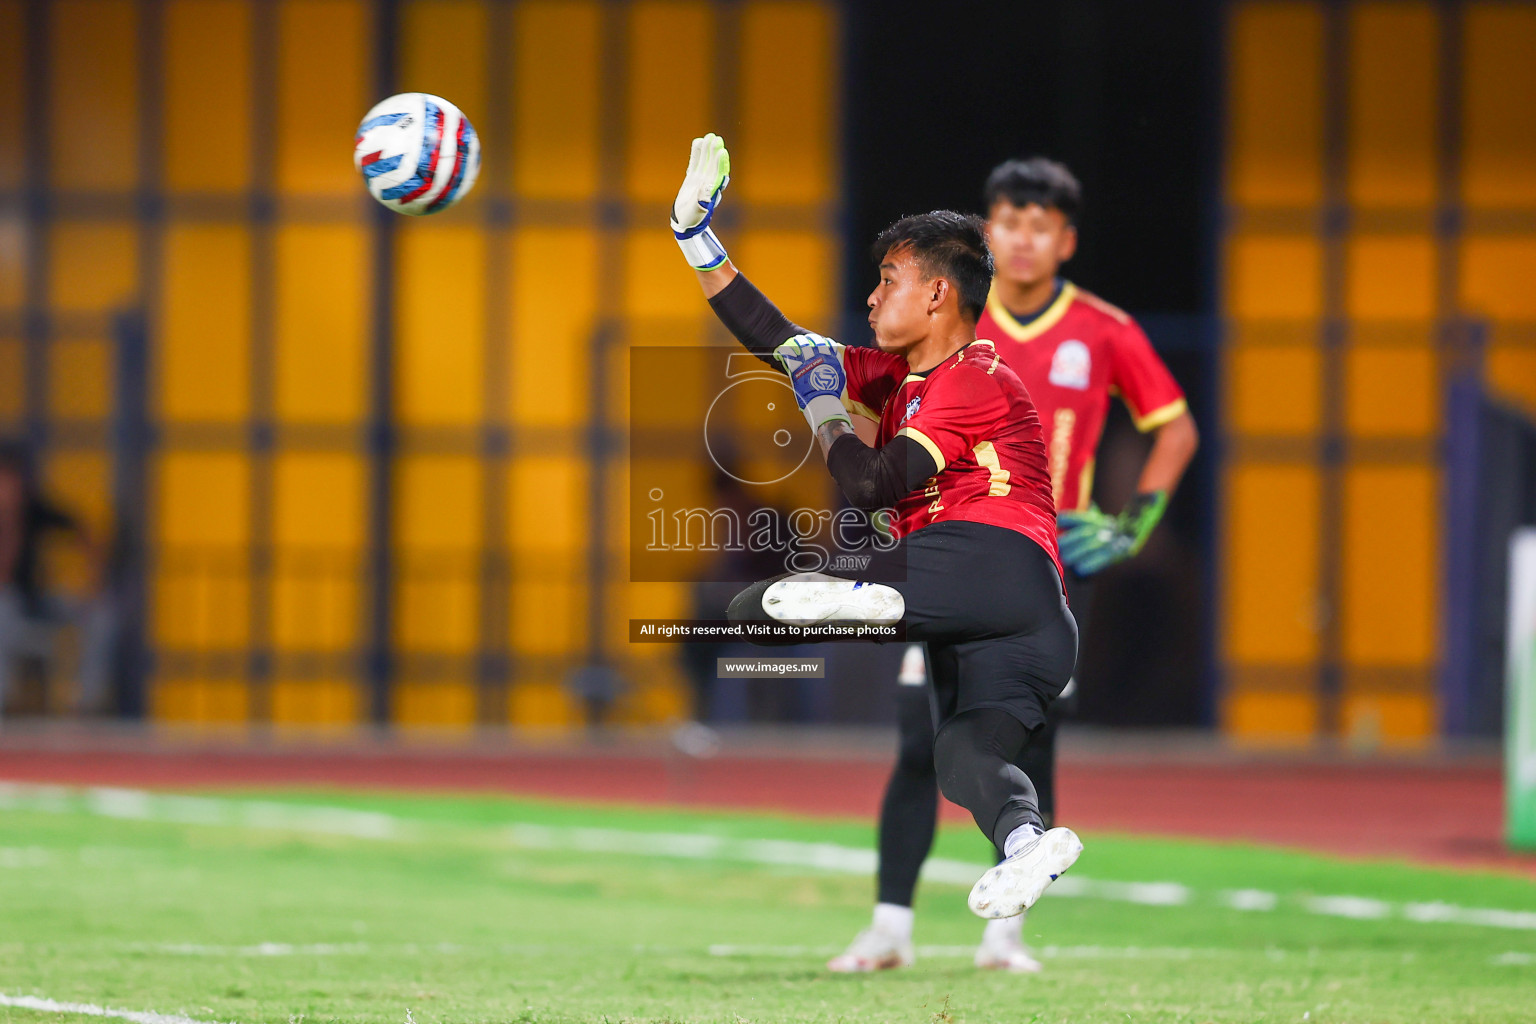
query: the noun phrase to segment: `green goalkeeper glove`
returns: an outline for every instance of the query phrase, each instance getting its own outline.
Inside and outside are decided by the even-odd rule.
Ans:
[[[1110,516],[1092,505],[1087,510],[1063,512],[1058,517],[1058,539],[1062,562],[1080,576],[1089,576],[1139,553],[1165,511],[1168,498],[1164,491],[1137,494],[1117,516]]]
[[[729,181],[730,164],[729,155],[721,138],[712,133],[693,140],[689,164],[684,181],[673,204],[670,223],[676,239],[690,265],[701,272],[721,265],[727,258],[726,252],[710,227],[710,221]]]

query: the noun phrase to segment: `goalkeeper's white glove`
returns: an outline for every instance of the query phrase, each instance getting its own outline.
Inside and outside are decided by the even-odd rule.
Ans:
[[[729,180],[729,155],[721,138],[711,133],[693,140],[688,169],[671,211],[671,226],[678,243],[690,265],[697,270],[710,270],[721,265],[727,258],[725,250],[710,227],[710,221]]]
[[[774,354],[786,370],[797,401],[814,432],[827,422],[840,419],[851,426],[851,420],[843,404],[847,386],[844,355],[845,346],[819,335],[808,334],[794,337],[776,347]]]

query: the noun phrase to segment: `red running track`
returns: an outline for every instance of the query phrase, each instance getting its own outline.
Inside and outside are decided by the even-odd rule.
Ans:
[[[1512,854],[1502,844],[1503,788],[1497,763],[1381,763],[1253,760],[1063,759],[1057,797],[1063,821],[1085,830],[1257,842],[1354,856],[1387,857],[1443,865],[1496,867],[1536,878],[1536,854]],[[552,752],[479,754],[386,751],[146,750],[0,748],[0,780],[187,789],[288,786],[491,792],[588,801],[782,811],[788,813],[873,819],[889,765],[877,760],[768,756],[727,756],[701,761],[674,755]],[[965,811],[945,804],[945,820],[966,821]]]

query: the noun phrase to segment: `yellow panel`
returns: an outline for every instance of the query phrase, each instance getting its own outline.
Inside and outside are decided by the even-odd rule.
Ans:
[[[365,543],[365,511],[366,469],[361,456],[348,453],[312,452],[282,452],[273,461],[273,486],[272,535],[274,544],[301,548],[355,550]]]
[[[49,345],[48,385],[50,394],[49,406],[54,415],[66,419],[85,419],[106,420],[113,410],[113,346],[108,340],[94,339],[59,339]]]
[[[586,460],[554,456],[523,456],[513,460],[508,478],[509,540],[514,549],[572,553],[583,550],[589,538],[587,527],[589,474]]]
[[[396,389],[398,416],[409,425],[478,425],[484,414],[485,292],[486,233],[476,225],[410,223],[399,234],[397,285]]]
[[[351,141],[367,108],[385,97],[372,95],[370,60],[370,6],[358,0],[280,0],[276,134],[277,187],[284,192],[348,196],[359,195],[364,188],[351,163]]]
[[[1478,3],[1467,5],[1462,65],[1465,69],[1464,100],[1464,150],[1461,174],[1464,200],[1471,205],[1487,207],[1536,207],[1536,60],[1536,7],[1522,4]]]
[[[1353,345],[1345,352],[1345,424],[1349,433],[1364,437],[1404,436],[1409,437],[1430,437],[1439,427],[1440,389],[1438,362],[1434,348],[1425,344],[1412,346],[1375,346]]]
[[[203,191],[237,191],[250,187],[253,166],[251,16],[250,0],[169,0],[164,9],[164,183],[172,190]]]
[[[1511,320],[1536,320],[1536,288],[1531,285],[1536,279],[1536,237],[1468,236],[1464,239],[1460,269],[1461,305],[1468,314]]]
[[[711,123],[710,90],[699,78],[701,68],[712,66],[715,25],[710,4],[696,0],[638,0],[631,6],[627,57],[630,74],[625,121],[627,144],[627,191],[636,200],[671,202],[687,165],[690,140],[720,126]]]
[[[1250,690],[1243,689],[1228,694],[1222,702],[1222,730],[1229,735],[1255,744],[1299,745],[1307,743],[1316,735],[1319,725],[1318,699],[1314,694],[1301,692]]]
[[[270,597],[271,644],[278,650],[340,652],[353,648],[359,642],[362,613],[362,559],[357,552],[341,548],[280,548],[274,553]]]
[[[512,332],[508,384],[513,415],[519,424],[572,427],[585,422],[590,388],[590,351],[593,343],[598,286],[598,235],[590,229],[528,228],[514,234],[510,278],[505,291],[511,305]],[[551,295],[560,295],[559,302],[549,302]]]
[[[701,317],[712,315],[697,282],[695,273],[679,258],[675,242],[667,232],[644,229],[630,232],[625,241],[624,309],[629,316],[703,321]],[[698,342],[696,337],[679,338],[674,335],[669,344],[692,344]],[[751,275],[750,268],[743,268]]]
[[[138,182],[139,136],[138,58],[139,52],[137,5],[131,0],[57,0],[50,5],[49,130],[51,182],[55,187],[71,189],[129,190]]]
[[[274,459],[272,526],[275,555],[271,618],[274,645],[280,649],[343,651],[357,642],[360,622],[360,552],[365,540],[366,468],[360,456],[340,453],[284,452]]]
[[[588,636],[588,589],[584,581],[585,564],[578,558],[543,563],[543,578],[519,578],[512,586],[509,636],[514,650],[520,655],[555,655],[578,652],[585,646]],[[539,570],[540,566],[517,566],[520,575]]]
[[[482,466],[473,456],[443,456],[409,455],[397,460],[395,542],[410,549],[474,551],[481,545],[481,508]]]
[[[531,730],[560,730],[577,727],[583,723],[583,712],[579,704],[558,681],[529,681],[517,683],[509,692],[509,719],[514,726]]]
[[[478,556],[465,553],[446,556],[436,553],[406,552],[397,556],[394,590],[395,602],[393,641],[403,651],[414,653],[454,654],[467,655],[475,649],[479,634],[480,595]]]
[[[250,240],[247,228],[234,225],[173,225],[166,231],[158,387],[160,413],[169,420],[237,421],[247,416],[250,405]]]
[[[1342,701],[1341,716],[1343,733],[1355,743],[1413,748],[1425,745],[1438,734],[1438,717],[1435,697],[1428,693],[1380,693],[1359,692],[1345,694]]]
[[[1345,472],[1341,568],[1343,652],[1346,660],[1361,664],[1398,666],[1427,664],[1435,656],[1438,551],[1438,473],[1430,467],[1357,465]]]
[[[513,59],[514,141],[510,162],[515,191],[529,198],[583,199],[595,195],[599,188],[601,143],[600,135],[602,8],[589,0],[534,0],[518,7]]]
[[[1322,249],[1319,241],[1313,237],[1244,235],[1230,238],[1228,252],[1227,315],[1241,319],[1305,319],[1319,317],[1322,311]]]
[[[156,534],[161,544],[188,547],[241,547],[250,540],[249,513],[250,466],[247,457],[239,453],[167,452],[160,458],[156,507],[159,521]]]
[[[1435,316],[1436,294],[1436,255],[1434,241],[1427,236],[1392,235],[1388,236],[1357,236],[1349,240],[1346,249],[1346,311],[1350,317],[1358,319],[1431,319]]]
[[[460,108],[480,135],[484,153],[499,154],[504,151],[504,139],[486,136],[487,99],[488,11],[485,0],[409,0],[401,6],[400,66],[399,91],[421,91],[442,96]],[[462,207],[473,206],[483,194],[483,190],[473,191],[458,204]]]
[[[1429,3],[1376,2],[1355,6],[1350,13],[1349,96],[1349,146],[1348,195],[1352,202],[1369,206],[1429,206],[1435,201],[1438,67],[1439,62],[1436,15]]]
[[[745,5],[741,15],[740,118],[739,139],[726,138],[740,167],[751,170],[738,180],[739,196],[751,202],[782,203],[819,203],[836,197],[835,104],[840,85],[834,9],[831,5],[807,0],[760,0]],[[795,69],[794,74],[784,74],[787,66]]]
[[[363,715],[362,693],[355,682],[338,679],[276,679],[270,685],[270,720],[277,725],[345,725],[361,722]]]
[[[1320,352],[1314,347],[1259,345],[1239,345],[1229,350],[1227,375],[1229,386],[1227,409],[1232,429],[1238,433],[1253,435],[1301,436],[1314,433],[1320,426]]]
[[[397,642],[411,651],[467,652],[473,649],[478,630],[478,590],[482,518],[483,466],[473,456],[406,456],[398,461],[395,488],[396,517],[394,542],[397,552],[395,633]]]
[[[227,651],[243,649],[249,641],[250,584],[242,550],[175,550],[162,550],[154,575],[152,636],[159,645],[170,649],[200,651]]]
[[[0,310],[17,310],[24,304],[27,279],[27,228],[19,212],[0,211]]]
[[[837,268],[838,244],[833,236],[811,232],[759,231],[739,233],[739,240],[732,243],[733,253],[740,253],[742,268],[748,268],[752,281],[780,307],[790,319],[807,326],[821,324],[829,332],[835,315],[839,274]],[[868,284],[873,288],[875,277],[872,267]]]
[[[1318,556],[1319,472],[1311,466],[1239,464],[1229,466],[1225,532],[1226,654],[1232,660],[1257,663],[1300,664],[1316,659],[1318,648]]]
[[[155,561],[154,634],[163,645],[202,649],[239,647],[247,641],[249,612],[248,545],[250,538],[250,465],[244,455],[228,453],[169,452],[159,458],[153,505],[158,518],[155,533],[159,546]]]
[[[368,233],[361,227],[348,224],[288,224],[276,230],[274,386],[276,416],[281,420],[311,423],[349,423],[365,417],[367,402],[371,275]]]
[[[392,720],[396,725],[446,728],[461,728],[471,726],[475,720],[475,691],[468,681],[429,681],[400,681],[394,685],[392,695]]]
[[[23,0],[0,0],[0,188],[15,188],[22,184],[25,173],[26,148],[23,143],[26,97],[24,50],[25,32],[24,27]]]
[[[1307,206],[1322,199],[1323,91],[1323,22],[1319,5],[1291,0],[1243,3],[1232,12],[1229,57],[1229,197],[1238,204],[1265,206]]]
[[[192,724],[229,724],[245,722],[249,711],[249,690],[245,681],[225,679],[176,679],[155,681],[150,688],[150,712],[152,718],[166,722]]]
[[[1536,344],[1506,344],[1498,342],[1496,334],[1494,342],[1489,345],[1484,356],[1485,377],[1489,385],[1504,397],[1524,404],[1531,414],[1536,415]]]
[[[26,352],[22,340],[12,337],[0,336],[0,423],[20,420],[26,413]]]
[[[124,306],[137,298],[137,232],[132,224],[61,221],[52,226],[49,244],[49,302],[61,311],[104,311]]]

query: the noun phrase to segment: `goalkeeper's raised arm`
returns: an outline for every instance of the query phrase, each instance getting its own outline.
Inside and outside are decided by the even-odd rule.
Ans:
[[[719,135],[709,134],[693,140],[687,174],[671,209],[671,227],[685,258],[697,273],[705,295],[720,320],[744,346],[776,370],[785,370],[774,351],[779,345],[791,338],[812,333],[794,324],[733,265],[710,223],[729,182],[730,164],[728,151]]]
[[[686,259],[695,270],[713,310],[740,343],[772,367],[787,373],[798,403],[822,449],[832,476],[855,506],[868,509],[891,506],[941,468],[917,443],[905,437],[874,447],[857,435],[848,409],[858,409],[862,419],[875,420],[881,401],[908,373],[905,359],[864,350],[857,386],[851,389],[846,347],[794,324],[734,267],[710,224],[730,177],[730,161],[723,140],[710,133],[693,141],[687,174],[671,210],[671,228]],[[876,431],[868,430],[869,441],[877,441]]]

